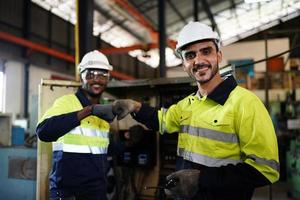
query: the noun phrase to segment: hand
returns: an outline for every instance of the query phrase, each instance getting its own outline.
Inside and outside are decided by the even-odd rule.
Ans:
[[[120,120],[127,116],[129,114],[133,112],[138,108],[139,104],[140,103],[130,99],[121,99],[119,100],[115,100],[112,105],[112,109],[114,114],[117,115],[117,120]]]
[[[112,110],[112,104],[97,104],[92,106],[92,115],[94,115],[108,122],[112,122],[115,117],[115,115]]]
[[[200,171],[195,169],[184,169],[186,170],[181,170],[173,173],[167,176],[166,179],[165,192],[167,196],[171,196],[175,198],[191,198],[197,194],[199,186],[198,187],[199,180],[198,182]]]

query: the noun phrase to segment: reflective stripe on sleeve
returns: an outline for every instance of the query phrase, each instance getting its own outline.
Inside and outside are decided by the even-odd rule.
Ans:
[[[169,109],[163,108],[159,111],[159,117],[158,115],[159,119],[159,123],[160,121],[159,126],[159,132],[160,134],[164,134],[165,131],[166,133],[166,126],[165,122],[166,114],[168,110]]]
[[[247,158],[254,160],[256,163],[269,166],[270,167],[278,172],[280,171],[280,167],[279,163],[274,160],[269,160],[257,157],[256,155],[252,154],[251,155],[247,155]]]

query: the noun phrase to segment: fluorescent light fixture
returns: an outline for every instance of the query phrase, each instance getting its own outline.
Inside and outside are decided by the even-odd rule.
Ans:
[[[271,1],[269,0],[244,0],[244,2],[249,4],[253,3],[257,3]]]

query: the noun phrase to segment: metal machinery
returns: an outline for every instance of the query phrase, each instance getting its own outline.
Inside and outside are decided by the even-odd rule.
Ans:
[[[0,164],[1,168],[0,173],[0,195],[1,199],[11,200],[20,199],[29,200],[33,200],[35,195],[36,183],[36,148],[27,148],[30,147],[27,139],[24,139],[25,135],[25,129],[18,127],[12,125],[12,115],[0,113]]]
[[[299,105],[293,101],[287,101],[287,107],[286,111],[289,115],[289,119],[287,119],[287,127],[290,137],[289,149],[286,153],[286,170],[287,174],[286,175],[288,187],[288,195],[293,198],[296,199],[300,199],[300,120],[297,116]]]
[[[20,199],[27,200],[35,200],[36,180],[36,148],[28,148],[20,146],[18,147],[13,146],[9,147],[0,147],[0,158],[1,156],[0,164],[1,168],[0,173],[0,185],[1,185],[0,189],[1,199],[12,200]]]
[[[286,159],[287,171],[287,180],[289,191],[288,195],[294,198],[299,199],[300,199],[300,152],[300,138],[298,135],[298,137],[291,141],[289,151],[287,151]]]
[[[151,141],[148,139],[147,143],[153,143],[152,146],[155,146],[156,151],[154,152],[155,156],[150,159],[154,159],[153,164],[146,167],[141,167],[138,163],[134,163],[128,168],[131,173],[132,171],[131,177],[134,181],[128,185],[133,185],[133,189],[131,191],[134,195],[130,197],[125,195],[122,199],[130,199],[133,197],[140,199],[164,199],[164,193],[162,188],[159,187],[163,185],[166,176],[175,170],[177,141],[178,134],[167,134],[161,135],[158,133],[154,133],[150,131],[147,135],[151,134],[155,136],[156,139]],[[144,80],[120,81],[112,81],[106,91],[119,98],[129,98],[143,102],[158,108],[162,107],[166,108],[184,98],[184,97],[197,91],[196,85],[192,82],[194,81],[187,77],[180,78],[164,78]],[[129,116],[114,125],[121,132],[128,129],[131,125],[138,123]],[[124,160],[121,163],[121,167],[125,167]]]

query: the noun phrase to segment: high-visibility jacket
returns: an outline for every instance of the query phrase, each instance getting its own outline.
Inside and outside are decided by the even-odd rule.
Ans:
[[[106,154],[108,149],[109,141],[109,123],[95,116],[89,116],[80,121],[80,126],[76,127],[58,139],[57,141],[53,142],[53,151],[57,151],[79,153],[102,154]],[[57,99],[51,108],[48,109],[40,121],[42,121],[50,117],[72,112],[81,110],[83,108],[80,102],[77,97],[73,94],[69,94]]]
[[[109,142],[109,123],[95,116],[89,116],[80,121],[77,118],[77,112],[85,106],[92,105],[79,88],[76,93],[63,96],[57,99],[51,108],[49,108],[39,122],[37,128],[37,135],[44,141],[53,141],[53,157],[52,170],[50,176],[50,195],[53,197],[62,197],[70,194],[93,194],[104,197],[106,196],[106,188],[107,186],[106,173],[108,165],[107,158],[107,154]]]
[[[190,95],[168,109],[161,109],[158,113],[160,132],[179,132],[177,154],[185,160],[202,165],[210,167],[218,167],[230,164],[246,163],[252,166],[262,174],[272,183],[279,179],[279,164],[277,140],[272,122],[265,107],[257,96],[242,87],[236,86],[233,90],[228,92],[228,96],[221,104],[209,98],[195,95]]]

